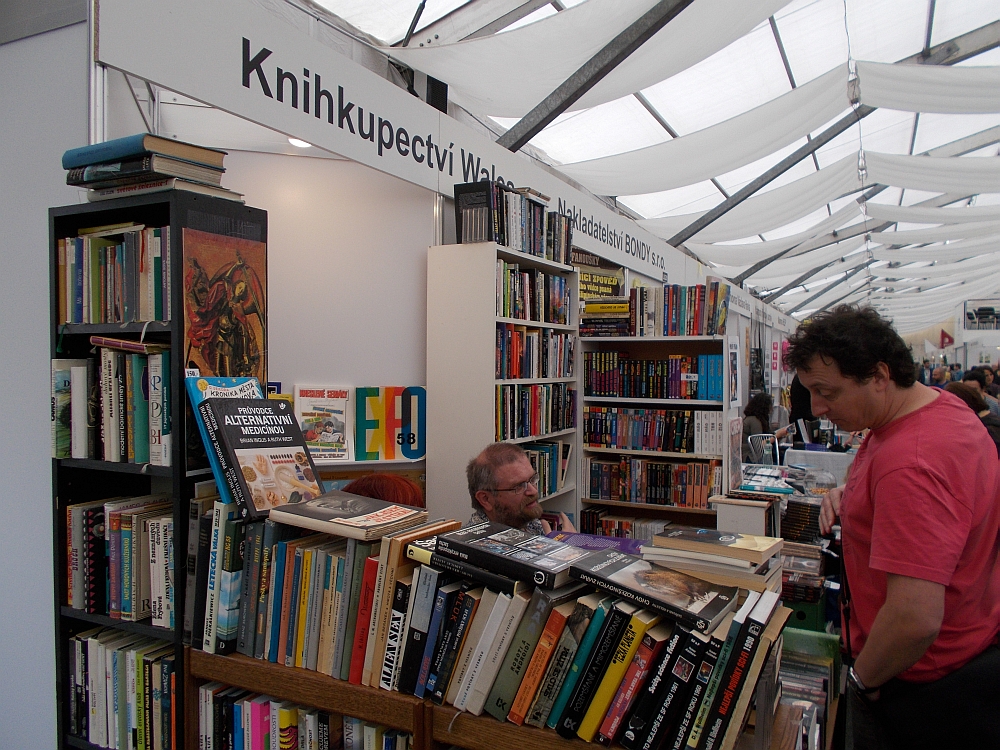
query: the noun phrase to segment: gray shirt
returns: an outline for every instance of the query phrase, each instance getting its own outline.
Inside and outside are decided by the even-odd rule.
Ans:
[[[522,530],[526,531],[533,534],[544,535],[545,532],[539,519],[533,519],[523,526]],[[471,516],[466,526],[470,526],[491,521],[482,510],[475,510]]]

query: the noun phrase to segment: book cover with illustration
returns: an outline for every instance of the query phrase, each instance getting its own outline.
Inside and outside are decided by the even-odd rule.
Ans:
[[[756,563],[761,563],[781,550],[783,540],[779,538],[685,526],[674,525],[655,535],[652,541],[655,547],[703,552],[741,559]]]
[[[295,414],[313,460],[352,461],[353,457],[352,423],[350,387],[296,385],[294,391]]]
[[[735,606],[738,588],[717,585],[674,570],[651,565],[648,561],[617,550],[607,550],[594,552],[570,566],[571,577],[601,588],[645,608],[655,610],[703,632],[711,630],[725,614]]]
[[[187,452],[186,471],[194,471],[210,467],[213,471],[213,475],[217,475],[213,457],[207,452],[208,437],[198,410],[200,403],[208,398],[263,398],[263,393],[257,378],[247,377],[202,377],[198,370],[186,370],[185,389],[188,397],[187,432],[186,438]],[[220,494],[226,502],[230,502],[229,494],[224,486],[219,486]]]
[[[316,471],[290,404],[286,400],[258,399],[208,398],[198,406],[209,440],[208,447],[218,460],[217,485],[226,485],[238,506],[241,517],[252,521],[267,517],[272,508],[315,498],[321,494]]]
[[[400,460],[416,460],[424,457],[426,450],[426,389],[422,386],[384,386],[380,387],[358,387],[356,391],[355,412],[355,456],[358,461]]]
[[[253,377],[266,384],[267,330],[267,259],[265,242],[184,228],[182,234],[184,265],[184,368],[197,368],[204,376]],[[263,228],[252,224],[247,229],[263,232]]]

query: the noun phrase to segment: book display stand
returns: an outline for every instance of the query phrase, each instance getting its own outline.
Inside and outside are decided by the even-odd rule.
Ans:
[[[267,213],[234,201],[182,191],[168,191],[49,209],[51,312],[51,358],[95,359],[91,336],[103,336],[160,346],[170,351],[169,366],[162,375],[169,409],[168,423],[171,437],[160,466],[149,462],[107,461],[102,447],[99,388],[92,388],[91,409],[97,410],[94,444],[86,458],[52,458],[54,537],[57,733],[59,747],[95,747],[79,735],[80,719],[69,689],[72,670],[81,675],[83,667],[71,652],[73,636],[96,627],[156,639],[170,645],[169,653],[174,659],[175,696],[173,710],[177,719],[176,748],[198,747],[184,742],[185,717],[197,726],[197,701],[186,703],[185,651],[182,634],[185,592],[184,579],[188,532],[188,505],[196,483],[212,477],[208,468],[189,468],[190,434],[201,448],[187,409],[183,375],[186,364],[194,355],[186,340],[185,319],[202,294],[221,281],[216,274],[223,267],[242,293],[251,295],[264,289],[252,289],[242,263],[254,263],[234,250],[242,242],[252,242],[266,254]],[[174,627],[155,627],[147,616],[134,622],[109,615],[103,563],[95,564],[84,600],[70,602],[73,590],[71,576],[83,576],[86,560],[70,556],[67,517],[72,506],[106,498],[140,496],[154,493],[164,495],[173,527],[174,571]],[[107,314],[114,306],[108,280],[114,278],[95,252],[90,268],[80,270],[80,278],[92,283],[87,315],[73,317],[73,284],[66,281],[67,238],[75,238],[86,228],[152,226],[160,231],[158,274],[138,277],[128,272],[118,278],[119,284],[128,278],[155,278],[160,286],[149,292],[146,305],[163,320],[144,321],[130,310],[116,316]],[[185,247],[186,229],[217,239],[214,256]],[[99,518],[93,518],[91,560],[104,559],[105,530],[102,506]],[[68,320],[99,320],[102,316],[139,322],[64,322]],[[137,428],[131,443],[140,447],[149,437]],[[266,348],[256,350],[261,372],[265,372]],[[112,232],[106,236],[111,245],[123,238]],[[266,314],[266,300],[258,300],[261,316]],[[122,293],[129,304],[138,299]],[[186,282],[193,295],[185,295]],[[243,342],[253,335],[246,330]]]

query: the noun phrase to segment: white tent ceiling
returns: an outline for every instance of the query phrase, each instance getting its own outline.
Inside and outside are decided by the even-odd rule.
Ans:
[[[871,299],[912,329],[935,323],[974,285],[978,294],[1000,292],[1000,275],[990,275],[1000,243],[1000,4],[993,0],[696,0],[529,141],[551,164],[598,195],[611,196],[649,230],[668,240],[859,106],[876,109],[765,184],[746,201],[685,240],[684,246],[705,261],[763,291],[774,292],[819,266],[822,270],[774,300],[790,311],[861,263],[869,265],[794,313],[802,316],[855,290],[849,299]],[[448,83],[450,99],[478,118],[510,128],[656,2],[651,0],[426,0],[413,38],[401,47],[419,0],[317,0],[326,9],[384,43],[382,51],[399,62]],[[958,38],[960,48],[979,51],[953,66],[917,64],[919,53]],[[935,292],[885,293],[886,279],[923,279],[910,287],[951,285]],[[783,251],[785,255],[758,269],[752,267]],[[878,185],[866,203],[859,190]],[[918,263],[907,270],[890,265]]]

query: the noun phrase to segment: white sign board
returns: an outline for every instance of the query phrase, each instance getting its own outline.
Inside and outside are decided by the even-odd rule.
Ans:
[[[531,186],[551,197],[550,208],[573,217],[575,245],[658,280],[664,273],[683,279],[686,256],[591,197],[464,126],[381,77],[317,41],[280,14],[261,5],[235,0],[98,0],[96,60],[222,110],[450,197],[455,183],[490,179],[514,186]],[[485,60],[483,75],[497,74]]]

